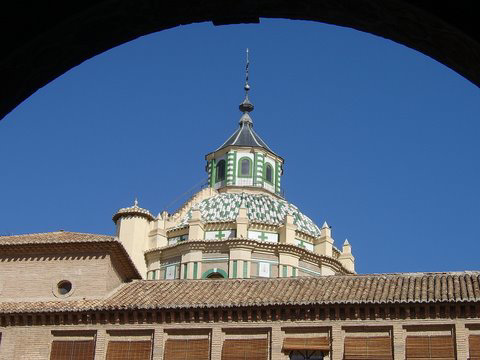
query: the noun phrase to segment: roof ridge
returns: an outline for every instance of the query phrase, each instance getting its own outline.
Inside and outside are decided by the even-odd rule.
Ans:
[[[400,276],[405,277],[412,276],[435,275],[461,275],[476,274],[480,275],[480,270],[464,270],[466,271],[426,272],[404,273],[394,273],[350,274],[345,274],[325,275],[305,277],[306,276],[284,278],[280,277],[274,278],[253,278],[235,279],[231,278],[221,279],[182,279],[168,280],[164,279],[150,280],[146,279],[138,280],[134,280],[135,282],[172,283],[201,282],[234,282],[236,281],[241,282],[245,281],[246,282],[296,282],[307,281],[309,282],[321,280],[327,280],[337,278],[360,278],[371,277],[394,276]]]
[[[58,234],[75,234],[88,235],[101,236],[110,237],[114,238],[116,236],[112,235],[93,233],[80,232],[68,231],[58,230],[58,231],[43,232],[35,233],[13,234],[15,235],[0,235],[0,239],[2,237],[16,237],[34,235],[39,235]]]

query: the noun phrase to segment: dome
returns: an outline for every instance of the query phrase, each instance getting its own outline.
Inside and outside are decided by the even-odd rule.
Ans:
[[[293,216],[295,224],[298,230],[314,237],[320,236],[320,230],[311,219],[299,211],[296,206],[282,199],[275,198],[265,194],[235,193],[221,193],[221,194],[208,198],[193,206],[193,208],[201,210],[202,219],[207,223],[224,222],[235,221],[240,209],[242,205],[247,208],[247,213],[248,217],[251,222],[276,225],[284,225],[285,217],[288,213]],[[191,216],[192,208],[187,213],[181,220],[178,227],[186,226]]]

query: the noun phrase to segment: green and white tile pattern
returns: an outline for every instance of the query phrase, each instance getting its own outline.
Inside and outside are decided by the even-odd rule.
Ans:
[[[235,221],[242,203],[244,203],[247,210],[247,214],[250,221],[267,224],[278,225],[283,224],[286,214],[292,215],[299,230],[315,237],[320,236],[320,230],[309,217],[300,212],[296,206],[287,202],[287,201],[263,194],[255,194],[239,193],[235,194],[229,193],[224,193],[204,200],[193,206],[200,210],[204,221],[208,223]],[[178,227],[186,226],[191,216],[191,208],[180,222]]]

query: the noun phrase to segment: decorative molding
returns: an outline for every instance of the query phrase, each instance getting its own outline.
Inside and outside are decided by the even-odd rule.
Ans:
[[[149,254],[161,251],[164,259],[170,250],[176,254],[181,254],[190,251],[219,252],[227,252],[232,248],[246,248],[255,251],[267,251],[277,256],[280,252],[294,255],[298,257],[300,261],[308,261],[318,266],[325,265],[329,265],[336,273],[345,274],[352,274],[352,272],[348,271],[339,261],[333,258],[317,254],[292,244],[288,244],[261,242],[252,239],[234,238],[224,240],[198,240],[190,239],[184,242],[160,248],[157,248],[146,251],[145,254]]]

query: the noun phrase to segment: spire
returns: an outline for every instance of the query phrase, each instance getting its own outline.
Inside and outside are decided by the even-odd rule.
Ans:
[[[134,207],[138,207],[138,200],[136,196],[134,202]]]
[[[249,82],[248,84],[249,78],[249,50],[247,47],[246,54],[246,77],[244,89],[245,91],[245,98],[244,100],[239,106],[240,111],[245,114],[243,115],[239,123],[248,122],[252,123],[251,119],[248,115],[249,112],[253,111],[254,107],[252,103],[249,100],[248,96],[248,92],[250,89]]]

